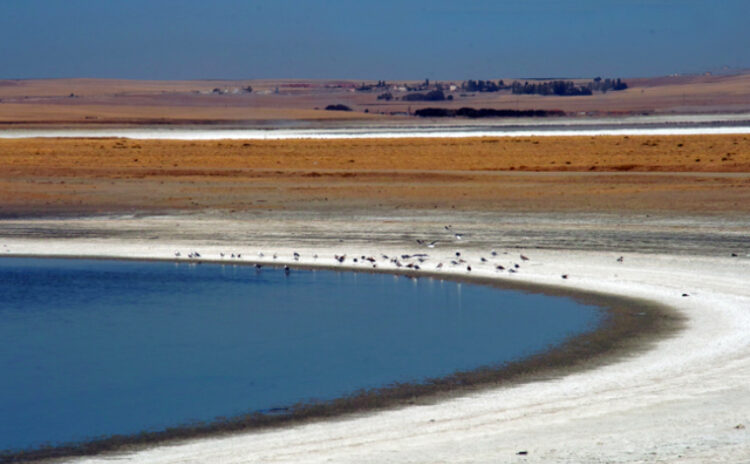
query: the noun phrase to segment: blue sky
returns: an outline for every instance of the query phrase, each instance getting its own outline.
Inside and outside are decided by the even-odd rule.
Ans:
[[[694,73],[723,68],[750,68],[750,0],[586,0],[404,1],[282,0],[256,1],[221,0],[0,0],[0,78],[95,77],[156,79],[249,78],[457,79],[507,77],[649,76],[676,73]]]

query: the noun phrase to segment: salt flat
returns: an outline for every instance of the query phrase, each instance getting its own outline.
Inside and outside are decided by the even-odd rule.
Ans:
[[[530,258],[515,274],[502,273],[479,261],[490,252],[484,238],[491,237],[492,224],[484,218],[488,236],[482,236],[482,220],[474,221],[473,235],[461,241],[448,241],[429,251],[430,260],[424,267],[433,271],[432,260],[444,262],[458,249],[472,266],[472,275],[630,296],[666,305],[685,318],[685,328],[641,351],[602,366],[551,379],[486,390],[432,404],[407,407],[274,430],[208,438],[118,454],[118,458],[140,463],[210,462],[748,462],[750,454],[750,352],[750,260],[745,249],[735,258],[722,251],[679,255],[667,250],[661,253],[619,252],[616,247],[569,250],[503,247],[497,259],[513,263],[522,252]],[[277,263],[294,265],[292,251],[301,253],[300,264],[335,266],[334,254],[364,255],[425,252],[408,235],[398,239],[393,222],[385,218],[362,220],[349,226],[343,236],[352,236],[354,229],[375,239],[339,242],[342,232],[335,221],[281,219],[274,221],[180,218],[103,218],[57,222],[58,230],[99,231],[94,235],[46,236],[42,233],[35,238],[0,233],[4,254],[174,259],[175,250],[200,250],[202,256],[212,260],[221,250],[241,250],[244,260],[272,262],[271,253],[278,253]],[[7,230],[40,230],[33,220],[5,222]],[[105,232],[135,228],[146,239]],[[465,276],[469,273],[462,267],[444,266],[442,273]],[[106,462],[114,456],[102,456],[76,460],[80,462]],[[314,236],[295,237],[300,230],[314,230]],[[210,238],[197,238],[200,232],[219,231]],[[262,228],[274,233],[253,241]],[[348,268],[356,268],[362,264],[349,263]],[[388,270],[388,262],[378,264]]]
[[[663,118],[649,122],[615,120],[611,122],[606,120],[584,121],[567,120],[538,122],[520,121],[515,125],[507,124],[460,124],[452,125],[438,124],[390,126],[373,126],[334,128],[265,129],[261,128],[219,128],[205,129],[170,127],[166,128],[64,129],[0,129],[0,138],[123,138],[141,140],[291,140],[300,139],[323,140],[383,138],[387,139],[418,138],[514,137],[605,136],[628,136],[649,135],[653,136],[686,135],[726,135],[750,133],[750,125],[747,121],[747,115],[743,115],[734,126],[713,126],[709,124],[727,121],[721,120],[692,121],[683,117],[673,119]]]

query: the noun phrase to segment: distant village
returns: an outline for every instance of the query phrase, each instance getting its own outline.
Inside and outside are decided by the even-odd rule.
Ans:
[[[347,90],[351,92],[377,93],[377,100],[426,101],[435,101],[452,100],[455,94],[466,96],[471,93],[496,92],[503,92],[518,95],[531,94],[547,96],[583,96],[592,95],[596,92],[620,91],[628,88],[628,84],[619,78],[615,79],[597,77],[588,82],[577,83],[572,80],[544,80],[536,79],[507,83],[503,80],[496,81],[488,80],[468,80],[460,83],[432,81],[426,79],[419,83],[399,83],[380,80],[375,83],[336,82],[323,84],[299,82],[284,83],[276,86],[273,90],[266,89],[255,92],[263,95],[308,89],[312,90],[318,88]],[[214,88],[210,93],[221,95],[232,94],[252,93],[254,89],[250,86],[230,88]]]
[[[258,81],[259,90],[249,85],[229,88],[214,88],[210,91],[196,92],[201,94],[230,95],[252,94],[257,95],[287,95],[313,93],[337,95],[343,92],[354,94],[371,94],[378,103],[398,102],[450,102],[456,99],[470,97],[486,93],[492,93],[514,95],[531,95],[564,97],[571,96],[591,96],[597,93],[617,92],[628,89],[628,84],[619,78],[605,78],[597,77],[591,80],[535,79],[506,81],[502,80],[467,80],[459,83],[426,80],[417,82],[389,82],[385,80],[374,82],[334,81],[296,81],[280,82]],[[395,115],[411,115],[421,117],[460,117],[477,118],[500,117],[536,117],[559,116],[565,114],[560,110],[479,108],[427,107],[416,108],[413,112],[410,106],[408,109],[391,110],[386,114]],[[323,107],[328,111],[354,111],[351,107],[339,102]],[[366,107],[364,112],[370,112]]]

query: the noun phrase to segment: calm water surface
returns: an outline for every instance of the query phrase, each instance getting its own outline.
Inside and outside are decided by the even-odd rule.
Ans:
[[[423,278],[417,280],[383,274],[295,270],[288,276],[278,269],[172,263],[0,258],[0,450],[16,450],[144,430],[154,431],[198,420],[207,421],[254,411],[266,412],[302,401],[334,399],[363,388],[383,387],[396,382],[418,382],[456,372],[516,360],[552,347],[575,335],[595,329],[603,317],[601,310],[566,299]]]

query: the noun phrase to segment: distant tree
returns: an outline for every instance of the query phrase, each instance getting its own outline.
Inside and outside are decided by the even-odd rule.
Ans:
[[[332,104],[327,106],[326,106],[325,110],[330,111],[351,111],[353,110],[349,107],[345,105],[341,104]]]
[[[389,101],[393,99],[393,95],[389,92],[386,92],[379,95],[378,94],[377,100],[384,100]]]
[[[402,100],[407,101],[442,101],[446,99],[444,92],[441,90],[435,90],[425,93],[414,93],[408,94],[402,97]]]

